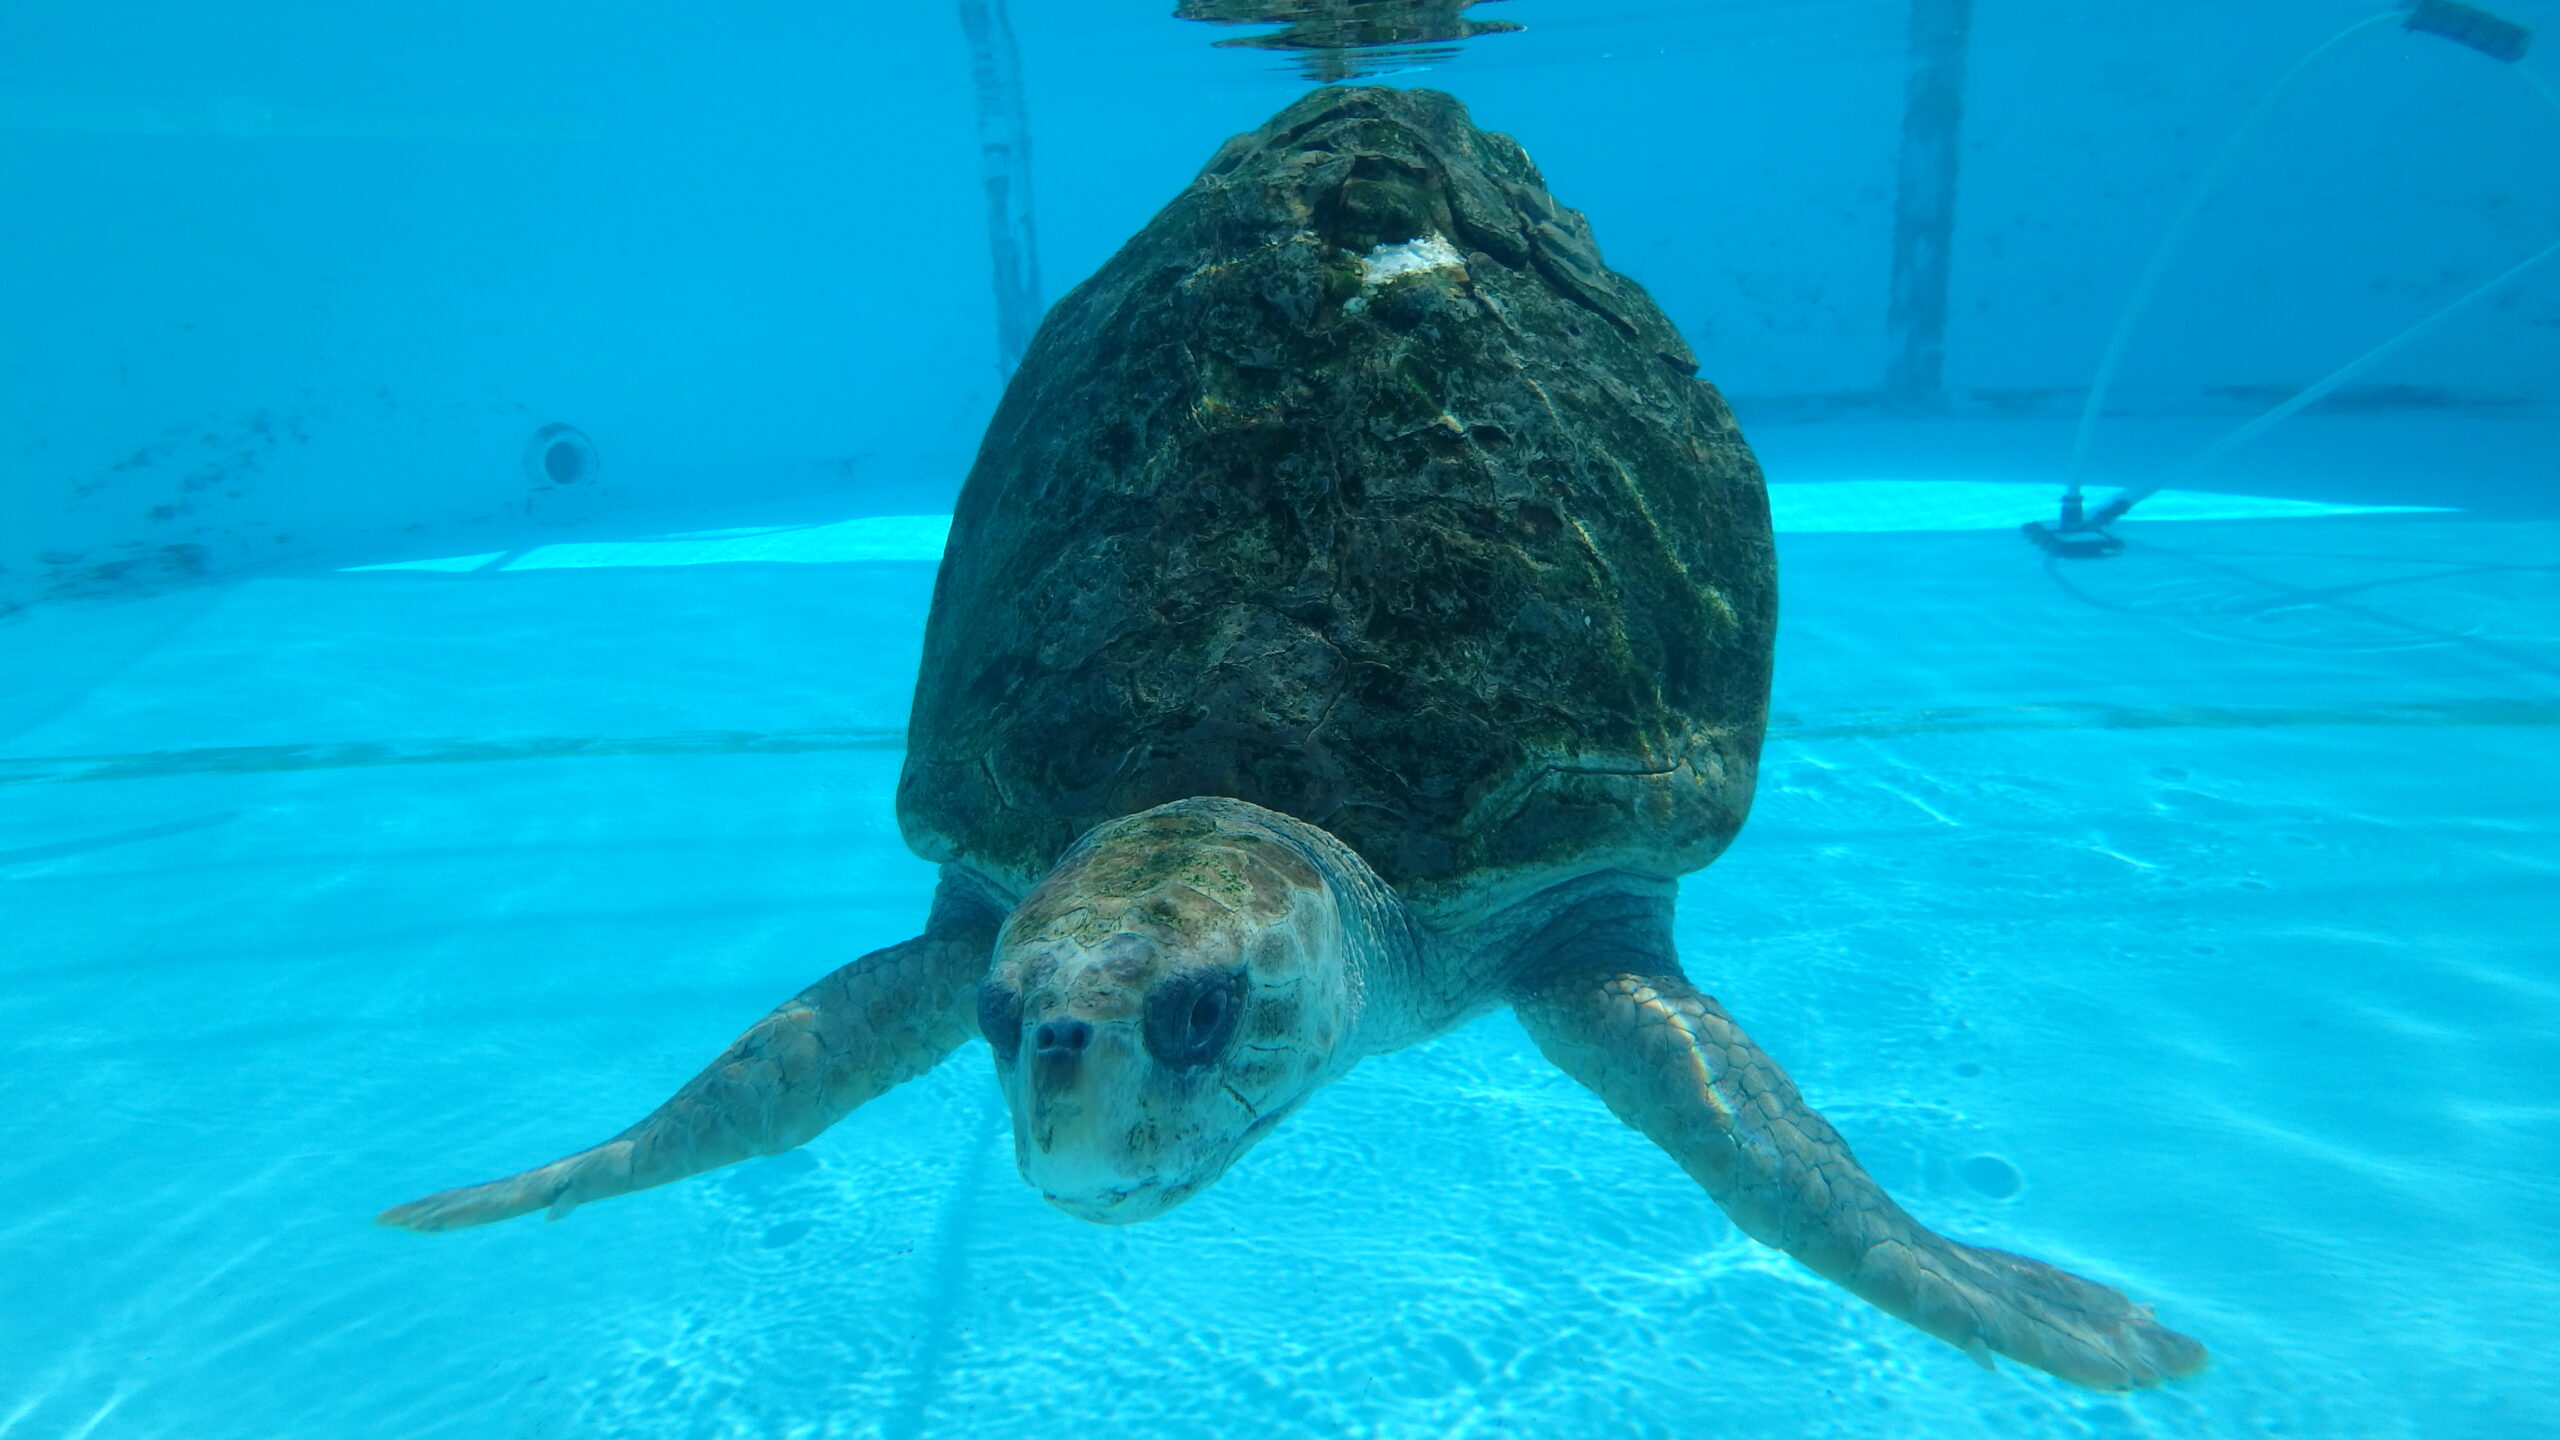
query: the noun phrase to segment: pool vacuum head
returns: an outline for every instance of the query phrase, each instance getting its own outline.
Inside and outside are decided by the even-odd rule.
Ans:
[[[2056,522],[2028,522],[2020,528],[2026,537],[2049,555],[2061,558],[2104,558],[2123,550],[2123,541],[2107,532],[2104,526],[2122,512],[2109,513],[2114,507],[2103,507],[2095,518],[2085,515],[2082,498],[2076,491],[2065,496]]]

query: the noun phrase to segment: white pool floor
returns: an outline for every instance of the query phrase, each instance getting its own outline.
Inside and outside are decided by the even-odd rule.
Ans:
[[[1684,957],[1915,1212],[1958,1237],[2029,1252],[2121,1285],[2215,1352],[2200,1380],[2132,1398],[2089,1395],[2007,1365],[1992,1375],[1740,1240],[1684,1175],[1543,1062],[1506,1016],[1360,1068],[1183,1210],[1119,1231],[1053,1213],[1013,1175],[982,1046],[788,1156],[539,1222],[426,1238],[370,1225],[383,1205],[550,1159],[636,1119],[770,1004],[834,965],[916,931],[932,875],[899,846],[890,806],[930,567],[877,561],[277,577],[17,618],[0,639],[0,1437],[1279,1437],[2098,1436],[2520,1437],[2560,1421],[2560,524],[2380,515],[2128,526],[2127,555],[2055,567],[2003,532],[1788,536],[1776,716],[1755,815],[1729,856],[1683,889]]]

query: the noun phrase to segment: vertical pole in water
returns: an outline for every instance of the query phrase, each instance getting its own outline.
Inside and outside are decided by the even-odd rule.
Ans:
[[[1911,0],[1908,34],[1908,74],[1898,182],[1888,320],[1891,349],[1886,382],[1887,398],[1914,408],[1932,408],[1942,402],[1943,363],[1971,0]]]
[[[1009,380],[1026,350],[1042,315],[1032,200],[1030,142],[1018,46],[1003,0],[958,0],[960,20],[971,48],[982,180],[986,196],[997,332],[999,383]]]

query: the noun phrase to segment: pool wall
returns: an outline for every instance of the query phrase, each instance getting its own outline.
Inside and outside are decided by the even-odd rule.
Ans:
[[[278,2],[217,16],[102,4],[29,17],[0,96],[0,280],[0,609],[290,561],[443,553],[644,510],[764,506],[804,518],[945,509],[998,391],[997,329],[970,42],[955,7],[770,7],[738,19],[678,7],[460,6],[396,16]],[[2276,74],[2364,10],[2353,6],[1918,4],[1960,25],[1955,113],[1914,101],[1914,11],[1901,3],[1678,9],[1602,22],[1552,0],[1518,0],[1503,12],[1529,28],[1390,83],[1445,85],[1531,148],[1558,193],[1590,214],[1610,262],[1652,288],[1753,426],[1909,413],[2048,420],[2070,414],[2143,258],[2194,176]],[[2250,414],[2560,234],[2560,114],[2492,59],[2380,25],[2323,61],[2235,165],[2132,351],[2118,400],[2126,413],[2167,418]],[[1144,13],[1024,6],[1016,16],[1042,296],[1091,271],[1231,133],[1254,126],[1303,83],[1267,56],[1206,48],[1214,32]],[[2560,393],[2560,273],[2537,275],[2387,365],[2332,409],[2547,417]],[[1907,339],[1889,295],[1913,252],[1910,125],[1940,124],[1952,183],[1940,375],[1922,394],[1887,386]],[[592,436],[596,463],[570,484],[542,478],[533,436],[554,423]],[[2507,0],[2526,24],[2560,20],[2551,0]]]

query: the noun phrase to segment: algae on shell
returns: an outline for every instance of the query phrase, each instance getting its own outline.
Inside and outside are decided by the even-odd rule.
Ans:
[[[1325,826],[1429,917],[1453,918],[1577,874],[1611,867],[1667,876],[1704,866],[1733,836],[1749,803],[1769,681],[1776,592],[1765,488],[1733,418],[1674,329],[1638,286],[1604,266],[1581,216],[1555,203],[1525,152],[1436,91],[1322,89],[1219,150],[1195,182],[1049,315],[999,408],[962,494],[937,588],[899,798],[903,832],[920,856],[973,864],[1008,886],[1027,886],[1089,826],[1187,795],[1231,795]]]

